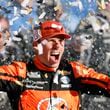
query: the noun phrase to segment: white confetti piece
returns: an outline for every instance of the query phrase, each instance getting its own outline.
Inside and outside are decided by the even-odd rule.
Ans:
[[[21,4],[21,6],[25,8],[29,3],[29,0],[24,0]]]
[[[17,16],[15,17],[11,20],[9,21],[10,25],[13,25],[13,22],[17,20],[18,19],[20,18]]]
[[[29,14],[29,11],[27,10],[22,9],[20,12],[21,14],[25,14],[25,15]]]
[[[44,12],[39,16],[39,19],[45,18],[44,17],[46,14],[46,12]]]
[[[18,15],[17,14],[17,7],[14,7],[14,16]]]

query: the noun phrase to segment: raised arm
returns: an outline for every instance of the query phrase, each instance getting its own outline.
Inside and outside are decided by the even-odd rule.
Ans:
[[[78,62],[70,62],[70,63],[72,67],[75,79],[80,79],[80,80],[82,84],[86,84],[95,85],[100,87],[108,91],[109,93],[110,87],[110,77],[102,73],[97,73],[99,72],[94,71],[94,69],[90,68],[87,67],[82,64],[81,64]]]
[[[14,89],[15,86],[23,86],[20,80],[21,79],[26,77],[26,64],[21,62],[13,62],[12,64],[8,65],[6,65],[0,66],[0,90],[9,91],[7,90]]]

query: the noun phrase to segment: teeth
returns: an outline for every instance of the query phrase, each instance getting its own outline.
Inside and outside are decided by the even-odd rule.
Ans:
[[[51,53],[51,55],[59,55],[59,52],[54,52],[56,53]]]

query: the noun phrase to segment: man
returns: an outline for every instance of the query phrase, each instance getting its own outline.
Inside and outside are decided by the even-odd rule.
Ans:
[[[50,20],[40,24],[39,28],[36,30],[34,30],[34,36],[33,47],[35,51],[35,55],[32,61],[33,62],[31,62],[27,64],[23,62],[19,62],[15,61],[11,64],[9,65],[5,65],[0,67],[0,86],[1,90],[7,91],[8,94],[12,103],[13,108],[16,110],[69,110],[79,110],[80,103],[79,90],[82,89],[83,85],[97,86],[98,87],[102,88],[109,93],[110,85],[109,86],[110,79],[109,77],[103,74],[99,74],[92,69],[88,68],[81,64],[77,62],[69,62],[63,61],[61,60],[64,50],[65,40],[71,37],[65,32],[64,28],[59,22],[53,21]]]
[[[14,50],[15,46],[13,46],[10,32],[9,22],[7,18],[5,16],[1,15],[0,16],[0,65],[3,65],[5,63],[6,65],[6,61],[8,63],[11,61],[13,53],[14,55],[15,53],[16,50],[15,49]]]
[[[0,64],[1,66],[6,58],[5,59],[6,55],[5,57],[6,47],[7,45],[10,40],[10,39],[9,24],[8,19],[1,15],[0,16]],[[1,91],[0,92],[0,109],[3,110],[8,109],[6,110],[11,110],[11,106],[9,106],[9,100],[6,93]]]
[[[6,45],[9,40],[10,36],[9,27],[9,23],[7,19],[5,17],[1,16],[0,17],[0,52],[4,52],[3,51]]]

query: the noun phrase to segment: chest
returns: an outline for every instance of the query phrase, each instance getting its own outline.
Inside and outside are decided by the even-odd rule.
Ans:
[[[78,110],[79,102],[79,98],[78,93],[77,91],[73,91],[72,89],[72,91],[66,90],[67,91],[59,90],[61,91],[56,90],[52,91],[48,91],[34,90],[27,90],[23,92],[20,99],[21,106],[19,107],[22,107],[22,110]]]
[[[70,71],[59,71],[52,73],[48,72],[50,73],[45,72],[35,71],[33,72],[28,72],[27,74],[27,78],[23,80],[24,86],[25,84],[25,89],[31,89],[44,91],[43,90],[51,91],[49,90],[68,90],[74,88],[75,84],[74,85],[74,81],[75,83],[73,75]]]
[[[50,72],[32,71],[27,73],[27,75],[26,79],[23,80],[24,86],[25,84],[25,88],[24,92],[22,92],[20,99],[20,104],[21,102],[20,108],[22,107],[23,110],[55,110],[74,110],[78,110],[79,102],[79,93],[74,89],[75,87],[75,83],[73,73],[70,71],[59,70],[56,72]]]

